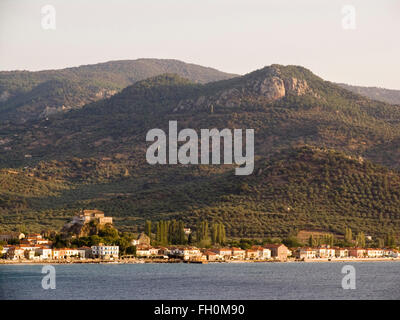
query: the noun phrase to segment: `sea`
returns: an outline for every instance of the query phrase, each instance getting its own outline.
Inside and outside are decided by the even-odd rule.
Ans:
[[[123,299],[178,300],[182,299],[197,300],[270,300],[281,299],[285,300],[320,299],[334,300],[381,299],[400,299],[400,262],[311,262],[261,263],[237,263],[187,264],[183,263],[171,264],[58,264],[54,265],[54,289],[49,288],[49,274],[45,265],[0,265],[0,300],[44,300],[60,299],[64,300],[109,299]],[[344,280],[351,265],[355,274],[353,286],[343,285]]]

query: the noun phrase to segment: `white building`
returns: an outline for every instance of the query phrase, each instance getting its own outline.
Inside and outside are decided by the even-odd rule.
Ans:
[[[48,248],[46,248],[42,247],[35,250],[35,253],[39,254],[41,260],[47,260],[52,258],[52,249]]]
[[[198,248],[194,247],[186,247],[182,248],[176,248],[172,250],[171,249],[171,254],[181,257],[185,260],[200,258],[202,255],[201,251]]]
[[[149,257],[151,255],[150,251],[150,247],[146,245],[138,245],[136,248],[136,256],[139,257]]]
[[[297,257],[301,259],[305,258],[306,259],[315,259],[317,256],[317,250],[313,248],[307,247],[302,247],[297,250]]]
[[[251,248],[258,251],[258,259],[263,260],[270,259],[271,257],[271,251],[270,249],[259,246],[254,246]]]
[[[367,251],[367,257],[372,258],[376,258],[383,257],[385,254],[385,250],[381,249],[377,249],[373,248],[374,249],[368,248]]]
[[[335,256],[338,258],[347,258],[349,255],[348,249],[344,248],[335,248]]]
[[[97,258],[114,258],[112,259],[118,258],[119,254],[119,246],[104,245],[100,244],[97,246],[93,246],[91,247],[92,251],[92,255]]]
[[[233,247],[232,250],[232,254],[231,258],[235,260],[244,260],[246,255],[246,251],[240,248]],[[218,256],[219,258],[219,255]]]
[[[335,249],[327,247],[320,247],[318,248],[316,253],[317,257],[322,258],[330,258],[335,257]]]

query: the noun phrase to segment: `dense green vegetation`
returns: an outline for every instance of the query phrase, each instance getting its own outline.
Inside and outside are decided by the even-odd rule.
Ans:
[[[44,228],[60,228],[64,222],[68,221],[76,210],[83,208],[97,208],[114,217],[117,228],[123,231],[139,232],[145,220],[158,221],[168,219],[182,220],[187,226],[197,229],[197,221],[204,218],[211,224],[223,222],[227,237],[285,237],[303,229],[324,230],[340,235],[348,225],[355,231],[382,237],[390,231],[396,233],[400,225],[400,175],[396,172],[362,159],[352,158],[336,151],[311,147],[301,147],[281,151],[268,159],[257,161],[254,175],[242,177],[235,176],[229,167],[207,166],[175,166],[137,167],[128,160],[101,161],[97,160],[75,161],[41,163],[38,167],[17,174],[3,173],[8,179],[2,178],[1,194],[7,194],[11,180],[16,179],[14,186],[20,186],[20,193],[9,194],[7,207],[2,206],[0,216],[2,227],[8,229],[24,224],[31,229],[38,231]],[[76,164],[81,164],[82,175]],[[28,179],[25,186],[20,182]]]
[[[343,84],[337,84],[340,86],[348,90],[353,92],[370,98],[376,100],[392,104],[400,105],[400,90],[394,90],[382,88],[374,87],[366,87],[358,86]]]
[[[365,98],[319,78],[306,69],[292,66],[286,67],[274,65],[240,77],[208,84],[195,84],[176,75],[167,74],[137,82],[108,99],[92,103],[64,115],[17,125],[11,124],[0,127],[0,164],[4,169],[0,175],[0,222],[3,229],[20,228],[23,224],[31,229],[58,228],[80,208],[98,208],[114,218],[118,230],[134,232],[141,231],[146,220],[151,220],[155,223],[173,219],[195,229],[199,220],[207,221],[213,232],[211,239],[219,243],[223,232],[212,229],[214,225],[224,225],[226,238],[255,238],[284,237],[288,239],[300,230],[319,230],[342,235],[346,227],[350,227],[362,242],[362,232],[384,239],[390,232],[397,238],[400,225],[400,184],[398,146],[400,139],[400,111],[398,107]],[[234,175],[232,165],[214,166],[148,165],[145,160],[146,147],[145,136],[149,129],[158,127],[168,132],[168,120],[178,120],[178,128],[255,128],[256,166],[253,175],[241,177]],[[259,85],[272,78],[280,78],[285,83],[294,84],[293,79],[301,79],[308,89],[300,93],[288,90],[285,96],[278,100],[268,99],[258,92]]]
[[[118,91],[138,81],[165,73],[176,73],[194,82],[205,83],[229,78],[236,75],[224,73],[217,70],[175,60],[143,59],[137,60],[115,61],[58,70],[49,70],[36,72],[20,71],[0,72],[0,111],[1,123],[5,120],[20,121],[39,118],[47,115],[46,107],[53,108],[53,113],[67,110],[81,107],[85,104],[108,97]]]
[[[118,245],[120,254],[135,254],[136,249],[131,243],[134,238],[134,234],[127,232],[120,232],[108,224],[105,228],[102,228],[100,232],[89,235],[85,237],[73,238],[62,235],[57,233],[53,233],[48,237],[53,243],[53,248],[68,248],[87,247],[96,246],[100,244],[109,245]]]

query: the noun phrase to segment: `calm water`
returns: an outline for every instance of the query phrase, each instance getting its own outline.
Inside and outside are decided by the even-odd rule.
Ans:
[[[365,262],[361,263],[265,263],[243,264],[210,264],[206,265],[184,264],[141,264],[119,265],[100,265],[94,264],[56,265],[56,290],[43,290],[41,284],[42,278],[41,265],[0,265],[0,299],[400,299],[400,262]],[[346,264],[352,264],[356,269],[356,290],[342,290],[341,283],[343,276],[341,269]]]

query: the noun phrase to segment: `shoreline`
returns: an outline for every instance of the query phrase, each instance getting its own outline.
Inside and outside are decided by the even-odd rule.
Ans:
[[[227,264],[262,263],[274,263],[278,262],[283,263],[307,263],[350,262],[400,262],[400,258],[338,258],[336,259],[321,258],[317,259],[312,259],[298,260],[292,259],[285,261],[274,260],[256,261],[237,260],[229,261],[190,261],[176,260],[172,261],[166,260],[140,259],[134,259],[126,260],[128,259],[116,260],[85,260],[69,261],[49,260],[45,261],[43,260],[39,261],[21,260],[16,261],[8,260],[0,260],[0,265],[37,265],[60,264],[64,265],[79,264],[144,264],[171,264],[175,263],[194,264]]]

